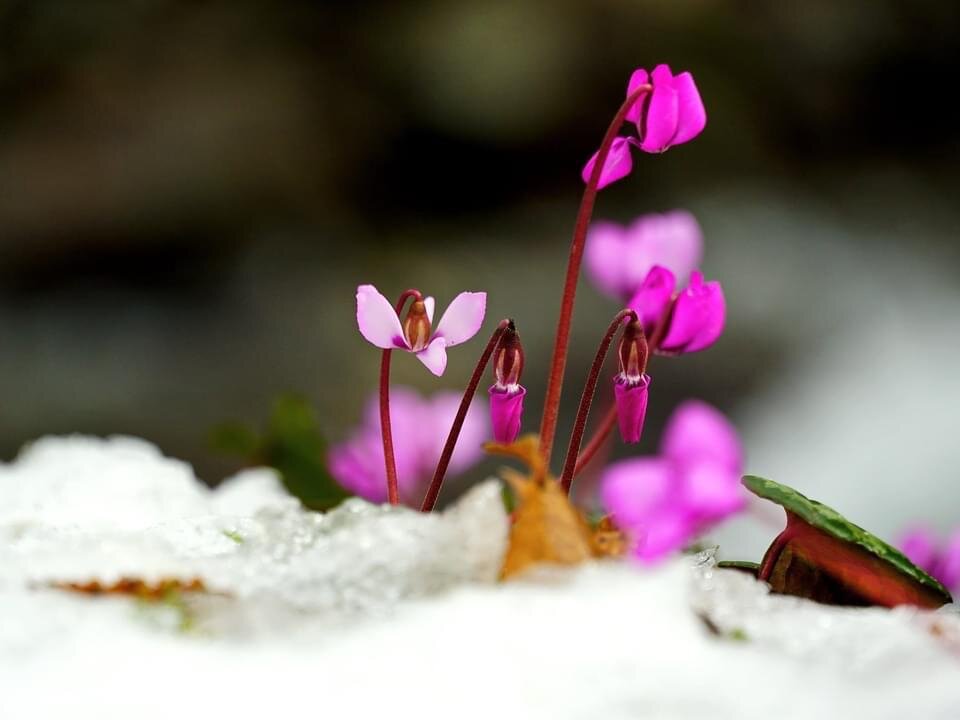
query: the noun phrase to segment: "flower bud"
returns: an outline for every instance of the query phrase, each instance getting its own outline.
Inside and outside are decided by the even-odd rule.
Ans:
[[[500,443],[512,443],[519,434],[522,418],[523,402],[526,391],[519,383],[524,361],[523,349],[514,322],[510,321],[500,339],[493,358],[496,383],[489,388],[491,420],[495,440]]]
[[[627,382],[622,373],[614,379],[615,400],[619,427],[622,439],[627,443],[637,443],[640,439],[644,423],[648,399],[648,388],[651,378],[645,374],[641,375],[637,383]]]
[[[410,346],[410,351],[417,352],[424,349],[429,342],[431,333],[431,322],[426,310],[425,302],[419,298],[412,303],[402,326],[405,337]]]
[[[639,384],[646,368],[648,357],[648,348],[642,324],[639,319],[632,319],[623,329],[618,349],[618,353],[620,374],[618,379],[630,385]]]

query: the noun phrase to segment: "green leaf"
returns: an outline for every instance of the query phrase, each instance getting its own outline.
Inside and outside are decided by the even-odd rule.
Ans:
[[[792,488],[764,478],[747,475],[742,480],[744,486],[758,496],[776,503],[809,525],[841,541],[855,545],[891,566],[902,575],[918,583],[942,598],[944,603],[952,602],[950,594],[944,586],[910,561],[903,553],[859,526],[849,521],[835,510],[819,502],[810,499]]]
[[[722,561],[718,561],[715,565],[719,568],[737,570],[750,574],[756,577],[759,571],[760,566],[759,563],[748,561],[737,561],[726,560]]]

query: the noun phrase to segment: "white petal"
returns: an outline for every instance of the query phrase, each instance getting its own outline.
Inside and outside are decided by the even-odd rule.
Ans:
[[[450,304],[444,313],[436,327],[433,337],[441,337],[445,339],[447,347],[462,343],[473,337],[479,330],[482,325],[485,313],[486,301],[486,292],[462,292]]]
[[[373,285],[362,285],[357,288],[357,321],[360,332],[367,341],[383,349],[408,348],[401,323],[392,305]]]
[[[445,370],[447,362],[446,347],[446,341],[442,338],[436,338],[431,341],[427,347],[416,353],[416,357],[436,376],[442,376]]]
[[[435,300],[432,296],[428,296],[423,299],[426,312],[429,320],[432,326],[433,321],[435,306]]]

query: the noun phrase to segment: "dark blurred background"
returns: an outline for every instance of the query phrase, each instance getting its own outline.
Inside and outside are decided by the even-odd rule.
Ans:
[[[953,94],[960,65],[960,4],[945,0],[780,3],[523,0],[406,2],[5,0],[0,8],[0,454],[8,460],[25,441],[50,432],[143,435],[214,482],[238,465],[209,448],[209,428],[226,419],[261,422],[278,392],[297,389],[315,403],[323,432],[334,442],[345,435],[375,385],[379,356],[355,332],[353,290],[359,282],[373,282],[390,297],[412,285],[436,295],[441,308],[462,288],[490,291],[489,318],[516,316],[528,352],[528,428],[536,425],[566,252],[580,191],[579,169],[597,145],[635,67],[665,62],[694,73],[708,109],[708,129],[694,143],[638,160],[634,176],[602,192],[597,215],[626,221],[638,213],[684,207],[696,213],[707,236],[705,270],[728,288],[729,331],[711,352],[658,364],[645,450],[652,450],[668,410],[684,396],[701,396],[731,413],[743,428],[754,470],[825,491],[844,482],[897,508],[903,495],[886,452],[935,482],[922,504],[944,523],[950,519],[930,493],[956,483],[955,419],[945,409],[960,396],[952,370],[958,344],[960,116]],[[613,306],[585,283],[580,296],[565,404],[567,423],[577,400],[574,393]],[[481,345],[476,342],[452,353],[449,370],[439,383],[407,356],[395,363],[395,381],[427,389],[462,387]],[[905,392],[928,399],[895,422]],[[921,472],[917,454],[936,462]]]

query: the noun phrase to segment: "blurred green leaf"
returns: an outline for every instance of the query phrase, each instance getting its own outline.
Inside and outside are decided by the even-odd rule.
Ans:
[[[211,432],[211,443],[216,450],[242,457],[249,465],[264,465],[275,468],[279,472],[288,491],[310,509],[325,510],[334,506],[350,495],[329,474],[326,464],[326,443],[320,432],[315,412],[309,402],[301,396],[289,394],[277,397],[263,435],[240,423],[224,423]]]

